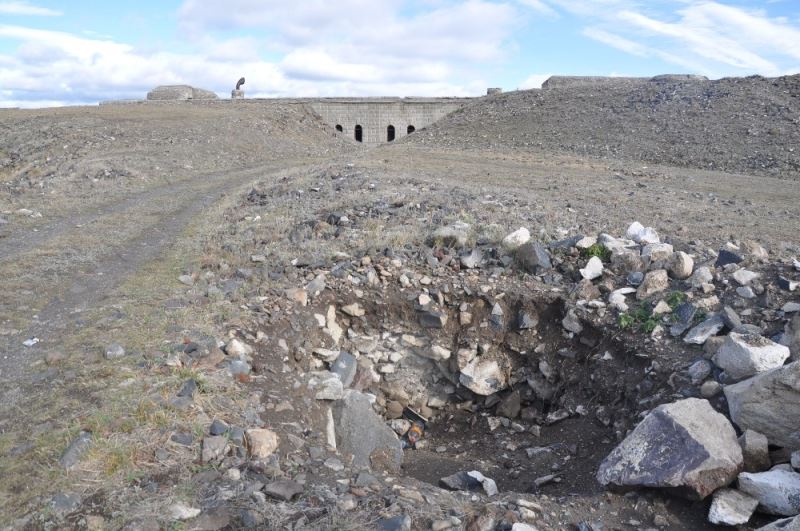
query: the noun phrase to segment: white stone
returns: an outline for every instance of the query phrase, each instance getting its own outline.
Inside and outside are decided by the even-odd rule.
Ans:
[[[596,256],[592,256],[589,260],[584,268],[580,269],[580,273],[583,278],[590,280],[596,279],[602,275],[604,267],[601,259]]]
[[[645,227],[637,221],[630,225],[626,232],[626,238],[633,240],[637,243],[644,244],[659,243],[660,241],[658,234],[652,227]]]
[[[788,470],[775,468],[767,472],[755,473],[741,472],[738,477],[739,489],[759,501],[759,509],[770,514],[789,516],[800,514],[800,474]]]
[[[598,239],[595,237],[590,237],[586,236],[579,240],[575,243],[575,247],[579,249],[587,249],[596,244]]]
[[[718,489],[714,494],[708,517],[710,522],[719,525],[728,525],[733,526],[747,523],[758,505],[758,501],[754,498],[737,490],[728,488]]]
[[[528,242],[531,238],[530,231],[526,228],[523,227],[507,235],[502,241],[501,246],[507,251],[512,251],[524,244]]]
[[[794,302],[788,302],[782,307],[782,311],[785,313],[793,313],[800,312],[800,303]]]
[[[233,356],[241,358],[245,358],[253,353],[253,348],[249,345],[238,339],[235,338],[228,342],[226,347],[226,351],[229,356]]]
[[[725,339],[722,345],[713,357],[714,363],[725,371],[730,376],[735,379],[743,379],[768,370],[782,366],[784,362],[791,355],[788,347],[781,345],[761,336],[749,334],[740,334],[732,331]]]
[[[745,286],[750,284],[754,280],[760,276],[760,274],[755,272],[750,271],[745,269],[739,269],[733,273],[733,277],[741,286]]]
[[[459,378],[460,383],[477,394],[484,396],[488,396],[506,388],[507,386],[506,376],[495,360],[485,360],[481,358],[475,358],[462,369]]]
[[[176,520],[188,520],[196,517],[201,513],[201,509],[189,506],[183,503],[179,502],[172,505],[169,510],[171,517]]]
[[[312,372],[309,380],[308,387],[315,392],[315,398],[318,400],[338,400],[342,398],[344,393],[344,389],[343,384],[339,376],[333,373],[325,371]]]
[[[360,317],[365,315],[365,310],[361,307],[359,303],[356,302],[346,306],[342,307],[342,311],[346,314],[355,317]]]

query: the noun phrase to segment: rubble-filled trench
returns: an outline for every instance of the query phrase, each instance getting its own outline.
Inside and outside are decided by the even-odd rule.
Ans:
[[[726,424],[725,443],[738,447],[722,389],[732,378],[710,360],[730,332],[777,338],[790,330],[786,310],[775,310],[791,297],[766,283],[794,276],[786,262],[764,266],[764,249],[754,243],[740,244],[751,256],[745,264],[714,264],[734,251],[709,252],[702,244],[661,243],[653,229],[632,224],[625,239],[602,234],[595,238],[557,231],[544,246],[522,229],[513,232],[485,223],[498,213],[489,211],[486,221],[462,206],[473,198],[468,192],[452,189],[449,204],[436,199],[437,185],[382,182],[383,191],[365,202],[359,192],[375,186],[349,166],[341,171],[326,170],[304,183],[304,191],[289,177],[265,190],[253,189],[228,216],[232,223],[223,229],[222,250],[250,262],[223,274],[237,278],[219,284],[244,293],[245,323],[229,333],[257,346],[232,373],[261,391],[269,426],[278,430],[291,474],[308,485],[327,484],[358,506],[372,504],[364,475],[377,474],[394,483],[382,515],[409,485],[427,485],[465,496],[478,506],[509,495],[547,501],[537,524],[548,529],[582,520],[595,522],[578,529],[600,529],[606,526],[710,530],[708,491],[681,476],[699,496],[669,478],[642,479],[616,494],[612,488],[597,475],[618,447],[666,405],[695,403],[709,420]],[[763,295],[764,310],[740,295],[745,280],[752,295]],[[418,501],[414,525],[429,526],[440,520],[424,515]],[[786,452],[774,447],[773,463],[786,463]],[[499,197],[497,201],[525,210],[517,198]],[[261,223],[266,206],[282,216]],[[749,517],[753,526],[771,521],[757,513]],[[631,241],[631,231],[656,243]],[[571,507],[556,519],[553,507]],[[695,442],[686,436],[686,459]],[[742,467],[740,458],[725,477]],[[472,218],[467,225],[454,217]],[[523,233],[526,244],[514,242]]]

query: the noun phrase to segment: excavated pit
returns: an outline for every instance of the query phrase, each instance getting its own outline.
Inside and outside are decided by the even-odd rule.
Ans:
[[[476,470],[493,479],[501,492],[545,492],[552,495],[593,494],[603,490],[594,478],[598,466],[642,410],[651,408],[652,389],[667,384],[648,372],[653,360],[638,356],[634,347],[615,336],[615,329],[594,328],[586,323],[580,336],[566,331],[562,325],[566,310],[563,300],[550,294],[483,296],[476,293],[448,294],[431,291],[431,302],[425,305],[401,292],[373,305],[366,305],[364,321],[354,320],[349,324],[361,334],[381,330],[384,343],[399,362],[382,364],[383,354],[366,354],[383,378],[374,393],[386,419],[401,436],[410,423],[398,419],[400,406],[409,407],[429,418],[423,439],[413,448],[405,449],[403,474],[439,486],[441,478],[458,472]],[[469,380],[470,367],[495,366],[500,377]],[[444,350],[451,352],[448,359],[431,359]]]

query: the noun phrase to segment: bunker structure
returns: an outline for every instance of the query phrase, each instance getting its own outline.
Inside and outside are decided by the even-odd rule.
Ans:
[[[332,127],[340,134],[357,142],[372,146],[394,141],[429,125],[464,106],[471,98],[323,98],[307,101],[308,105],[324,122]]]

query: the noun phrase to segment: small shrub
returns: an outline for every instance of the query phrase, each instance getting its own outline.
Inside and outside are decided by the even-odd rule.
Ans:
[[[587,248],[582,251],[582,255],[587,258],[595,256],[599,258],[604,262],[608,262],[611,257],[611,251],[604,244],[596,243],[591,246]]]

